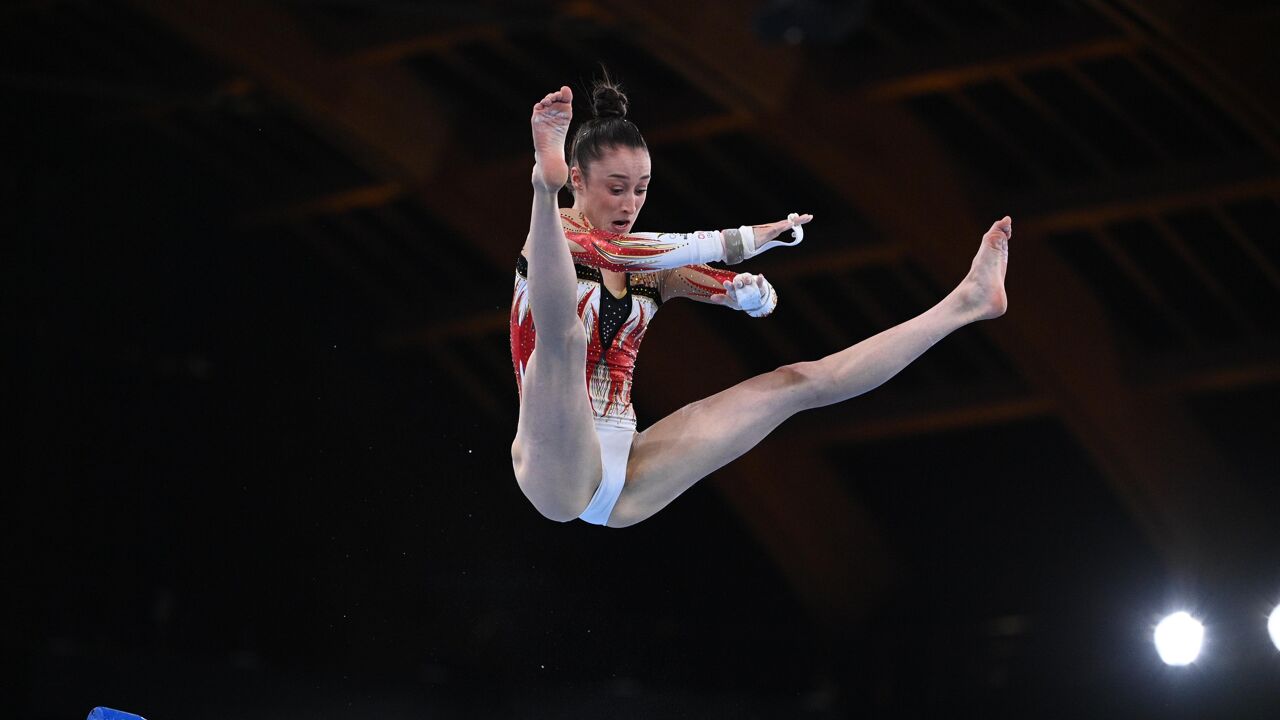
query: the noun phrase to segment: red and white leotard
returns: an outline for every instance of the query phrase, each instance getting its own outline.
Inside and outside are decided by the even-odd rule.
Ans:
[[[640,342],[660,304],[674,297],[705,298],[726,292],[721,283],[732,280],[737,273],[700,264],[688,264],[691,249],[720,243],[718,232],[709,231],[687,234],[659,233],[614,234],[590,226],[580,214],[568,210],[560,214],[577,273],[577,311],[587,335],[586,380],[588,395],[596,420],[632,426],[637,422],[631,401],[632,378]],[[535,346],[536,333],[528,295],[528,262],[522,255],[517,263],[510,319],[511,350],[518,390],[522,382],[524,371]],[[616,332],[600,332],[608,317],[608,308],[618,303],[604,286],[601,268],[626,273],[627,294],[621,299],[631,306],[618,328],[615,320],[607,330],[617,327]]]

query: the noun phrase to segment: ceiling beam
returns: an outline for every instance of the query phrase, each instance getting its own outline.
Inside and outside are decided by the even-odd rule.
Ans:
[[[265,209],[248,213],[240,218],[240,225],[259,226],[283,223],[293,223],[320,215],[340,214],[359,209],[382,207],[406,197],[406,189],[402,183],[390,180],[327,194],[285,206]]]
[[[1058,67],[1111,56],[1132,54],[1142,46],[1129,37],[1104,37],[1083,40],[1062,46],[1041,48],[1012,54],[1006,57],[989,58],[968,63],[926,69],[874,81],[858,90],[865,100],[873,102],[895,102],[926,94],[955,90],[969,85],[1010,75],[1019,75],[1045,68]]]
[[[369,66],[390,65],[418,55],[452,50],[463,45],[479,42],[495,42],[506,36],[502,29],[490,23],[479,24],[426,33],[409,37],[386,41],[350,52],[343,56],[343,60],[351,64]]]
[[[1049,397],[1037,395],[988,399],[984,396],[959,403],[914,408],[905,412],[889,409],[852,418],[803,425],[803,432],[786,433],[788,443],[796,442],[817,447],[879,441],[1020,422],[1046,417],[1056,417],[1060,411]],[[1249,388],[1280,383],[1280,357],[1274,356],[1269,358],[1245,359],[1207,367],[1156,370],[1138,381],[1143,392],[1178,400],[1194,396],[1241,391]]]
[[[1271,348],[1269,352],[1263,352],[1257,356],[1210,364],[1200,367],[1156,367],[1139,380],[1146,392],[1183,397],[1228,392],[1236,392],[1255,387],[1280,383],[1280,349]]]
[[[1208,209],[1233,202],[1261,197],[1280,198],[1280,174],[1267,177],[1232,180],[1200,187],[1144,196],[1102,201],[1074,207],[1048,208],[1024,219],[1042,235],[1101,226],[1130,219],[1155,217],[1182,210],[1201,208]]]
[[[956,430],[1018,422],[1036,418],[1053,416],[1057,411],[1052,401],[1043,396],[990,399],[975,399],[961,404],[920,409],[910,412],[893,412],[851,420],[823,423],[823,429],[807,434],[817,446],[872,442],[904,437],[936,434]]]
[[[601,16],[632,33],[640,32],[636,39],[658,61],[685,78],[724,107],[758,118],[765,112],[780,111],[789,98],[788,88],[802,70],[802,57],[794,48],[763,45],[751,31],[750,22],[756,4],[739,2],[690,3],[682,0],[653,0],[641,3],[622,0],[600,0],[595,3]]]
[[[118,126],[140,121],[153,123],[168,119],[185,110],[196,110],[225,103],[233,99],[249,97],[257,89],[252,82],[243,77],[233,75],[210,87],[198,91],[182,93],[115,112],[105,113],[92,119],[93,123],[99,126]]]

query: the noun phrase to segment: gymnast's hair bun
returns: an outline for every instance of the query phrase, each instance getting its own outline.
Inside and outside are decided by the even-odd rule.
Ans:
[[[647,149],[644,139],[635,124],[626,119],[629,104],[626,96],[603,68],[604,77],[593,82],[590,87],[590,104],[594,117],[580,124],[572,140],[569,155],[570,164],[581,169],[585,178],[591,166],[617,148]]]
[[[596,118],[605,119],[613,117],[625,118],[628,110],[628,101],[626,95],[612,82],[607,78],[595,82],[592,88],[592,96],[591,105],[593,113]]]

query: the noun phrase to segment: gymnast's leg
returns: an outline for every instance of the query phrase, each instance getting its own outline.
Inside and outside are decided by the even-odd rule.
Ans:
[[[949,333],[972,322],[1002,316],[1007,304],[1004,286],[1012,221],[1007,217],[995,223],[986,234],[965,280],[942,301],[913,319],[820,360],[789,365],[745,381],[708,398],[686,406],[640,433],[633,442],[625,486],[609,520],[610,527],[630,526],[657,512],[702,478],[747,452],[785,420],[799,411],[837,403],[869,391],[890,379]]]
[[[512,461],[518,485],[542,515],[557,521],[573,520],[587,507],[602,476],[600,451],[585,386],[586,334],[576,310],[576,275],[560,220],[557,193],[569,177],[563,149],[571,117],[572,93],[566,86],[535,104],[531,120],[536,160],[533,176],[534,196],[529,237],[524,248],[528,261],[528,293],[536,331],[536,344],[523,375],[517,433],[512,446]]]

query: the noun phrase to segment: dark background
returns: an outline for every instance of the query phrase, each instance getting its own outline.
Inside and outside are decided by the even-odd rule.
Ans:
[[[6,383],[14,464],[4,484],[9,701],[15,718],[76,718],[103,704],[158,718],[413,717],[901,717],[975,710],[990,716],[1275,717],[1280,655],[1265,636],[1265,617],[1280,598],[1277,515],[1280,288],[1280,10],[1274,2],[1133,0],[822,2],[447,2],[324,0],[247,3],[23,0],[0,8],[0,131],[4,135]],[[641,229],[720,228],[815,212],[805,244],[760,258],[782,301],[767,321],[674,302],[650,333],[634,391],[642,425],[753,373],[831,352],[921,312],[961,278],[982,231],[1007,212],[1015,221],[1007,317],[960,331],[874,394],[795,419],[759,447],[639,526],[621,531],[541,519],[516,488],[508,460],[517,404],[505,330],[513,263],[528,222],[528,106],[563,82],[583,93],[601,61],[624,83],[653,152],[654,178]],[[1191,609],[1208,627],[1204,655],[1188,669],[1162,666],[1149,639],[1156,620],[1175,609]]]

